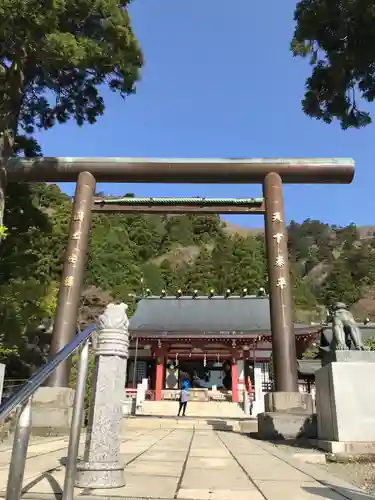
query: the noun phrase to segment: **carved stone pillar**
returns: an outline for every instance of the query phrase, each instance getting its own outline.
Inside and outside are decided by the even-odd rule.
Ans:
[[[128,331],[128,320],[126,314],[127,305],[123,304],[110,304],[101,319],[102,328],[99,332],[92,386],[91,402],[83,462],[78,460],[77,467],[76,486],[86,488],[113,488],[125,486],[124,464],[120,462],[120,455],[122,408],[122,403],[124,396],[126,361],[128,357],[129,338]]]

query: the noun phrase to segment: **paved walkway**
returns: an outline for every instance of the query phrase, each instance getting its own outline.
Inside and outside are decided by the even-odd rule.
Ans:
[[[243,435],[223,431],[184,429],[134,429],[128,428],[120,449],[126,466],[127,485],[123,488],[108,490],[76,490],[76,497],[91,498],[155,499],[216,500],[322,500],[369,500],[375,498],[338,479],[332,477],[313,466],[299,461],[279,451],[270,444],[253,440]],[[61,459],[66,456],[67,439],[39,439],[30,444],[24,483],[24,498],[45,499],[60,497],[64,478],[64,468],[61,464]],[[0,449],[0,488],[4,497],[11,450],[4,445]]]

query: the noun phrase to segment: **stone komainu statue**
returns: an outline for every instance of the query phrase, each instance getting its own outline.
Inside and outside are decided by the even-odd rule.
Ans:
[[[118,304],[110,303],[106,308],[103,314],[99,318],[99,323],[101,328],[106,329],[122,329],[127,331],[129,326],[129,320],[127,314],[128,305],[123,303]]]
[[[346,304],[339,302],[332,307],[332,341],[329,349],[333,351],[353,349],[354,350],[365,350],[360,329],[358,327],[352,315],[348,310]]]

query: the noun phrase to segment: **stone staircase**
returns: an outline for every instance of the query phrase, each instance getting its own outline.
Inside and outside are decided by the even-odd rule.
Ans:
[[[190,401],[187,406],[186,416],[197,418],[213,418],[236,419],[242,419],[247,418],[240,404],[236,403],[223,401],[219,402],[212,401],[208,402],[204,402]],[[143,404],[142,415],[147,416],[156,416],[158,417],[165,416],[176,417],[178,410],[178,401],[145,401]]]
[[[180,430],[197,430],[201,431],[208,430],[214,430],[248,434],[257,432],[257,419],[232,419],[216,418],[172,417],[142,416],[129,416],[123,418],[121,424],[121,435],[125,437],[130,430],[149,429]]]
[[[122,421],[121,429],[124,436],[129,428],[177,429],[216,430],[245,433],[256,432],[257,428],[257,420],[246,416],[239,404],[228,402],[188,402],[187,417],[177,417],[178,403],[171,401],[147,401],[143,403],[142,412],[138,412],[136,416],[125,417]]]

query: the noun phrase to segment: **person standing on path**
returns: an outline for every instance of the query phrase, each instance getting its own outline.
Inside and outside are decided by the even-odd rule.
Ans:
[[[187,381],[184,381],[183,385],[180,392],[179,404],[179,408],[178,415],[176,416],[180,416],[182,410],[182,416],[186,416],[185,415],[188,399],[188,395],[189,385]]]

